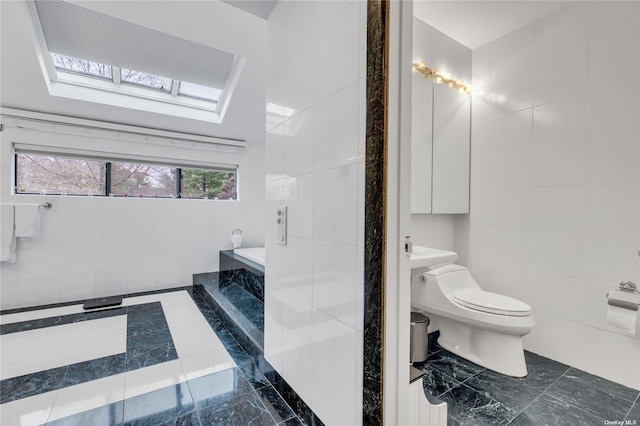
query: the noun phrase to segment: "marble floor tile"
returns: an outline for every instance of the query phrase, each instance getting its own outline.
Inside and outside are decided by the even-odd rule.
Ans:
[[[433,396],[438,397],[461,384],[461,382],[448,376],[437,369],[427,364],[423,364],[419,367],[413,364],[424,373],[423,380],[423,384],[424,390]]]
[[[271,415],[276,422],[280,423],[296,416],[291,409],[273,387],[269,385],[269,386],[262,387],[256,390],[256,392]]]
[[[604,420],[578,408],[545,394],[543,394],[512,421],[509,426],[538,426],[542,425],[565,426],[575,426],[577,425],[586,426],[590,425],[597,426],[604,424]]]
[[[124,424],[130,426],[140,426],[164,424],[194,412],[195,408],[187,383],[181,383],[176,385],[164,388],[148,393],[124,400]]]
[[[632,425],[634,420],[636,425],[640,425],[640,396],[630,411],[627,415],[625,420],[630,420]]]
[[[639,395],[640,391],[628,387],[605,379],[572,367],[563,376],[587,385],[591,387],[619,398],[634,402]]]
[[[462,424],[475,426],[494,425],[506,425],[517,416],[517,411],[480,393],[462,384],[443,395],[439,398],[448,403],[448,413]]]
[[[484,368],[444,350],[443,350],[427,358],[426,365],[436,369],[450,377],[461,382],[477,374],[484,369]]]
[[[179,384],[187,380],[179,360],[171,360],[173,361],[155,365],[145,368],[127,372],[124,376],[125,377],[124,386],[124,398],[131,398],[167,387]]]
[[[112,426],[122,426],[124,422],[123,412],[124,413],[124,401],[119,401],[101,407],[86,411],[46,423],[46,426],[84,426],[89,425]]]
[[[52,391],[2,404],[0,407],[0,425],[40,425],[45,423],[49,417],[53,404],[58,396],[58,391]]]
[[[236,364],[226,350],[224,348],[213,351],[202,353],[187,357],[181,357],[180,362],[187,380],[192,380],[207,375],[228,369],[236,367]]]
[[[544,390],[550,386],[571,367],[569,366],[525,350],[525,361],[527,366],[528,374],[522,381],[526,385],[540,390]]]
[[[526,385],[523,379],[509,377],[489,370],[485,370],[466,381],[465,384],[480,393],[494,400],[502,403],[518,412],[524,409],[540,395],[540,391]]]
[[[0,382],[0,405],[5,403],[60,389],[63,385],[64,377],[68,367],[62,367],[7,379]]]
[[[578,407],[588,412],[605,420],[622,420],[632,406],[632,402],[619,398],[617,398],[603,391],[591,387],[585,384],[571,378],[563,376],[554,383],[545,393],[568,404]]]
[[[121,374],[68,387],[60,391],[54,403],[48,421],[56,420],[123,400],[124,398],[124,387],[125,379],[123,374]]]

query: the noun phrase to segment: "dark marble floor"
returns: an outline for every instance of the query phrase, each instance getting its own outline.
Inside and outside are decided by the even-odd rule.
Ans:
[[[449,425],[466,425],[561,426],[565,425],[598,426],[606,424],[615,425],[640,425],[640,392],[530,352],[525,352],[528,373],[527,377],[520,379],[508,377],[488,370],[459,357],[437,346],[437,332],[429,335],[429,356],[425,362],[413,365],[424,372],[423,384],[425,391],[448,403]]]
[[[188,291],[200,312],[223,344],[236,366],[169,386],[46,423],[57,426],[82,425],[123,425],[157,426],[170,425],[194,426],[223,425],[256,425],[267,426],[305,424],[287,404],[273,384],[274,380],[270,368],[262,356],[249,353],[235,339],[221,320],[202,297],[188,287]],[[120,356],[123,360],[130,353],[135,355],[137,350],[148,353],[154,350],[153,342],[161,341],[164,345],[167,336],[171,339],[159,302],[121,308],[108,314],[128,314],[127,353]],[[109,370],[101,376],[109,376],[128,371],[122,362],[96,368],[91,361],[86,363],[90,370]],[[15,379],[3,380],[2,394],[28,399],[28,395],[22,395],[9,389]],[[31,329],[35,326],[26,322],[14,327],[4,327],[3,332],[8,333]],[[97,378],[82,376],[80,382],[88,382]],[[136,365],[131,368],[140,369],[147,365]],[[83,320],[107,314],[96,314]],[[78,320],[74,316],[62,320]],[[165,360],[156,360],[158,367]],[[52,322],[60,322],[60,318],[53,318]],[[168,360],[176,358],[175,351]],[[66,371],[75,366],[65,366]],[[71,386],[75,384],[70,382],[64,386]],[[41,327],[50,326],[43,323]]]

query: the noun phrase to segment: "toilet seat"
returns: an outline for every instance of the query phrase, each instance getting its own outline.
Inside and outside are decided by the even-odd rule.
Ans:
[[[471,309],[478,311],[494,314],[509,316],[526,316],[531,314],[531,307],[525,303],[513,298],[499,294],[493,293],[471,288],[457,291],[451,294],[452,299],[457,303]]]

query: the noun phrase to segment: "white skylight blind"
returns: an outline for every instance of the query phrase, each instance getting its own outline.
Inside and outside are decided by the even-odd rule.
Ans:
[[[55,53],[107,64],[216,88],[224,89],[233,67],[235,55],[147,28],[59,0],[36,0],[35,5],[49,51]]]

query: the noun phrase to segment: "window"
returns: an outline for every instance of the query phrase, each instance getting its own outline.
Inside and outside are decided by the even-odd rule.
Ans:
[[[220,89],[165,77],[149,73],[126,68],[120,68],[105,64],[55,53],[50,53],[56,70],[73,74],[80,77],[99,78],[112,83],[114,89],[123,84],[156,91],[164,92],[172,97],[193,98],[214,104],[219,100],[222,90]],[[79,83],[77,77],[66,82]],[[64,75],[58,75],[59,81],[65,81]],[[178,91],[173,91],[173,87],[179,87]],[[84,81],[84,84],[90,84],[90,81]]]
[[[172,84],[172,80],[167,78],[155,75],[132,70],[123,68],[121,70],[121,82],[129,83],[149,88],[152,88],[171,92]]]
[[[82,74],[94,77],[100,77],[111,80],[112,78],[112,67],[108,65],[83,59],[51,53],[55,67],[60,70]]]
[[[97,196],[152,198],[175,198],[237,200],[236,177],[238,171],[197,169],[142,163],[100,160],[27,152],[17,152],[15,156],[15,182],[17,194],[31,194]]]

